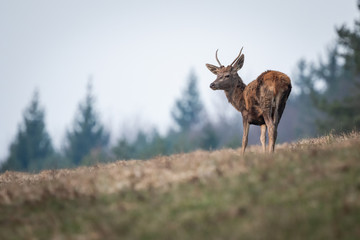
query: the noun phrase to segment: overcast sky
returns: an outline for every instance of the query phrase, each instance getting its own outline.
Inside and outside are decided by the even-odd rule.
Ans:
[[[45,107],[47,128],[57,148],[61,145],[64,139],[65,130],[71,126],[79,103],[84,99],[88,79],[92,75],[93,89],[97,99],[96,105],[102,120],[110,129],[113,138],[119,137],[122,128],[141,124],[145,127],[155,126],[164,131],[172,124],[170,110],[183,88],[192,69],[198,77],[201,96],[208,110],[214,112],[214,100],[217,95],[209,87],[210,82],[216,78],[205,68],[205,63],[216,63],[214,56],[215,50],[219,48],[219,59],[225,65],[230,64],[237,55],[240,48],[244,45],[245,63],[239,74],[247,84],[263,71],[269,69],[279,70],[291,75],[299,58],[316,61],[335,40],[335,27],[345,23],[352,26],[354,20],[358,15],[355,0],[279,0],[196,1],[192,0],[168,1],[50,0],[0,0],[0,159],[7,155],[9,144],[14,138],[24,110],[29,104],[35,89],[39,89],[41,105]]]

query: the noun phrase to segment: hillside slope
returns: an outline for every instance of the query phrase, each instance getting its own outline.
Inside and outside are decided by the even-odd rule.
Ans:
[[[159,157],[147,161],[133,160],[68,170],[44,171],[38,174],[32,174],[9,172],[0,175],[0,239],[120,239],[192,239],[307,239],[360,239],[360,203],[360,134],[355,132],[344,136],[329,136],[313,139],[305,139],[296,143],[279,145],[274,155],[262,155],[258,146],[250,147],[245,157],[240,156],[239,150],[226,149],[209,152],[203,151]]]

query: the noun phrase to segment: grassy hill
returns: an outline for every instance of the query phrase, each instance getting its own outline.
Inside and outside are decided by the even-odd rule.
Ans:
[[[211,152],[197,151],[193,153],[159,157],[147,161],[131,160],[68,170],[44,171],[38,174],[7,172],[0,176],[0,239],[360,239],[360,133],[355,132],[342,136],[326,136],[314,139],[305,139],[295,143],[278,145],[274,155],[262,155],[259,146],[250,147],[244,157],[240,156],[240,150],[225,149]]]

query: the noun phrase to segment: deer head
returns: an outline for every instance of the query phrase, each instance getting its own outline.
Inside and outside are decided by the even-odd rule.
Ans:
[[[229,66],[225,67],[221,64],[218,58],[217,54],[218,50],[216,52],[215,56],[217,61],[219,65],[219,67],[210,64],[206,64],[207,68],[213,73],[217,76],[216,80],[210,84],[210,88],[214,90],[228,90],[238,85],[239,81],[239,77],[237,73],[242,67],[244,63],[244,54],[241,54],[243,49],[242,47],[239,54],[235,59]]]

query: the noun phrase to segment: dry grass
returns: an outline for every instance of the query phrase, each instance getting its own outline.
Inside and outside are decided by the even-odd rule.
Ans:
[[[247,150],[247,154],[244,159],[240,154],[240,150],[225,149],[209,152],[200,150],[191,153],[157,157],[157,158],[145,161],[141,160],[119,161],[107,164],[100,164],[89,167],[80,167],[75,169],[49,170],[43,171],[38,174],[33,174],[8,171],[0,175],[0,204],[7,204],[20,203],[24,201],[40,201],[44,198],[51,197],[55,197],[63,199],[73,199],[80,196],[86,196],[93,197],[99,194],[109,194],[118,192],[122,190],[130,189],[139,190],[157,188],[166,189],[175,184],[197,180],[205,180],[213,176],[238,174],[247,171],[248,168],[246,160],[252,159],[255,163],[264,158],[262,151],[260,146],[250,146]],[[317,138],[308,139],[304,139],[294,143],[285,143],[276,146],[278,154],[286,151],[315,150],[334,147],[337,148],[350,144],[360,139],[360,133],[356,132],[350,134],[338,136],[330,135]]]
[[[245,157],[240,156],[240,150],[225,149],[211,152],[203,151],[159,157],[146,161],[139,160],[123,161],[89,167],[81,167],[76,169],[50,170],[34,174],[15,172],[6,172],[0,175],[0,239],[18,239],[22,238],[37,239],[117,239],[120,235],[124,238],[163,239],[205,238],[210,239],[238,239],[240,235],[248,239],[305,239],[311,236],[314,239],[333,239],[344,238],[353,239],[360,236],[360,232],[355,227],[360,220],[360,133],[354,132],[350,134],[339,136],[329,135],[323,137],[278,145],[276,153],[272,155],[263,155],[259,146],[251,146]],[[38,227],[45,223],[46,228]]]
[[[226,149],[212,152],[198,151],[191,153],[159,157],[146,161],[141,160],[119,161],[107,164],[101,164],[89,167],[80,167],[75,169],[55,170],[49,170],[43,171],[38,174],[32,174],[16,172],[6,172],[0,176],[0,204],[7,204],[20,203],[26,201],[40,201],[44,198],[53,197],[64,199],[73,199],[82,196],[94,197],[100,194],[109,194],[130,189],[136,190],[151,189],[155,188],[164,190],[176,184],[189,181],[200,180],[206,180],[212,176],[216,176],[224,174],[236,174],[246,171],[244,161],[239,161],[240,156],[238,151]]]

